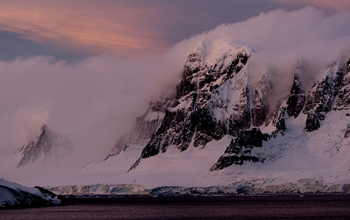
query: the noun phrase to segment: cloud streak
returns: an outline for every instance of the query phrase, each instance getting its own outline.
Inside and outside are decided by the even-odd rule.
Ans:
[[[335,10],[340,11],[345,10],[349,11],[350,9],[350,2],[347,0],[270,0],[270,1],[279,3],[294,4],[299,4],[297,3],[306,4],[311,4],[317,6],[334,9]]]
[[[160,39],[164,33],[154,28],[150,28],[150,24],[154,18],[153,14],[159,14],[160,7],[150,6],[137,7],[122,3],[114,4],[111,2],[105,2],[97,5],[92,1],[86,1],[80,4],[66,1],[41,1],[35,0],[30,2],[26,1],[16,1],[18,4],[3,1],[0,10],[0,29],[17,33],[23,37],[40,43],[57,42],[68,47],[74,47],[84,51],[90,54],[94,54],[104,52],[109,52],[125,57],[136,56],[136,50],[139,54],[146,53],[150,50],[160,53],[165,51],[168,47],[165,42]]]

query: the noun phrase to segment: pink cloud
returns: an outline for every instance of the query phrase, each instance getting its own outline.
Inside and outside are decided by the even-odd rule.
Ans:
[[[106,1],[102,4],[92,1],[85,1],[73,2],[64,0],[60,1],[47,1],[37,0],[29,1],[18,0],[13,2],[3,2],[0,8],[0,29],[17,33],[27,39],[40,43],[46,43],[55,42],[70,47],[77,48],[91,54],[106,52],[125,57],[141,57],[151,51],[158,53],[164,53],[170,45],[166,45],[161,39],[164,34],[152,26],[155,20],[154,15],[159,14],[160,8],[155,6],[142,6],[126,4],[118,1]]]

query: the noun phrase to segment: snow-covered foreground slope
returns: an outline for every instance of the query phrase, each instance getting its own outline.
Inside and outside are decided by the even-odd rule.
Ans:
[[[6,181],[7,180],[0,179],[0,208],[25,207],[47,206],[50,205],[57,205],[61,204],[61,200],[55,195],[39,187],[35,188],[25,187],[18,184]]]

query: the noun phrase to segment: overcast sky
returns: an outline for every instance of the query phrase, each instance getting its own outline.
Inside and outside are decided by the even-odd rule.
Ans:
[[[214,28],[223,23],[233,23],[246,20],[261,13],[265,13],[275,9],[282,9],[289,11],[305,7],[310,4],[320,8],[324,8],[329,14],[337,11],[350,9],[350,1],[346,0],[205,0],[98,0],[30,0],[0,0],[0,60],[13,60],[20,56],[25,57],[41,55],[50,55],[59,60],[83,59],[89,56],[107,53],[126,58],[138,58],[162,54],[178,42],[184,39]]]

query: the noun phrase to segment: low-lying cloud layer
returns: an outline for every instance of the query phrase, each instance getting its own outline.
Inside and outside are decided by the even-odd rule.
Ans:
[[[0,62],[1,75],[0,90],[0,106],[1,112],[0,117],[1,123],[0,132],[3,150],[9,149],[13,150],[34,139],[43,123],[47,123],[52,130],[75,140],[75,144],[83,152],[98,148],[100,159],[107,154],[120,134],[127,132],[134,122],[135,116],[141,115],[146,108],[150,99],[160,93],[164,87],[176,79],[172,78],[180,71],[182,65],[178,64],[177,70],[167,63],[173,62],[167,56],[136,61],[123,60],[110,56],[99,56],[90,58],[74,64],[68,64],[64,62],[52,62],[49,57],[35,57],[24,60],[19,59],[13,62]],[[98,156],[92,153],[92,157]]]
[[[350,56],[350,30],[348,26],[350,19],[350,13],[341,13],[331,16],[326,16],[323,12],[310,7],[298,11],[288,12],[278,10],[263,14],[240,23],[222,25],[210,31],[179,42],[176,46],[163,55],[139,60],[129,60],[121,59],[111,56],[102,56],[92,57],[76,63],[57,62],[43,56],[26,59],[18,59],[12,62],[0,62],[0,125],[1,153],[0,160],[12,155],[17,148],[34,138],[38,134],[41,124],[45,123],[57,133],[70,138],[74,144],[74,157],[77,162],[71,166],[73,170],[84,164],[94,160],[102,160],[109,152],[118,138],[130,129],[134,122],[135,117],[142,114],[146,109],[151,98],[166,92],[174,92],[176,84],[180,77],[187,54],[196,48],[201,41],[211,42],[220,40],[240,45],[249,45],[257,50],[250,62],[257,77],[268,68],[274,67],[275,80],[282,86],[281,90],[289,89],[287,79],[291,79],[297,60],[301,57],[323,66],[319,69],[326,68],[326,63],[340,59],[341,55]]]

